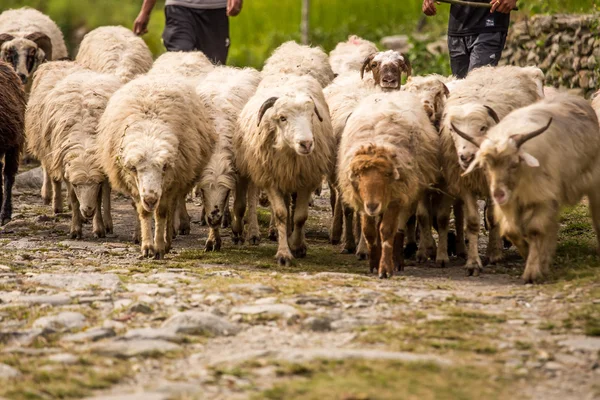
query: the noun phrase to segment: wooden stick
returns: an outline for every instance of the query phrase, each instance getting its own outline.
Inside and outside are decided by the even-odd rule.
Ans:
[[[492,4],[488,3],[482,3],[469,1],[459,0],[436,0],[443,3],[453,4],[454,5],[469,6],[483,8],[492,8]],[[519,11],[518,7],[515,7],[511,10],[515,11]]]

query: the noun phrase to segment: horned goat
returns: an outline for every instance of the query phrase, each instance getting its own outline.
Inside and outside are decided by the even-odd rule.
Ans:
[[[527,261],[523,277],[526,283],[538,282],[548,272],[555,251],[559,224],[558,214],[562,205],[575,205],[587,194],[594,228],[600,250],[600,158],[600,129],[597,116],[587,101],[581,97],[569,95],[560,95],[511,112],[485,135],[473,136],[454,125],[455,132],[478,148],[475,159],[465,173],[473,171],[477,166],[482,166],[486,173],[495,205],[495,214],[499,222],[501,233],[509,238]]]

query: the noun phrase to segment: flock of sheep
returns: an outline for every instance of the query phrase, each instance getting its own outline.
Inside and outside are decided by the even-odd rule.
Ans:
[[[160,259],[171,249],[173,236],[190,232],[190,218],[186,210],[186,197],[193,191],[203,199],[203,219],[210,228],[205,250],[220,250],[222,243],[219,229],[230,217],[234,243],[260,243],[257,208],[260,191],[266,193],[273,213],[268,236],[278,240],[277,261],[283,266],[306,254],[305,228],[311,197],[326,178],[330,186],[333,221],[330,234],[332,243],[344,242],[344,251],[369,259],[371,270],[386,278],[402,267],[404,255],[416,251],[417,261],[434,260],[442,266],[449,262],[449,253],[465,257],[468,274],[478,274],[483,268],[477,245],[481,228],[477,199],[487,200],[486,222],[489,229],[488,260],[495,263],[503,259],[503,237],[511,241],[527,261],[523,277],[526,282],[536,282],[548,271],[557,241],[558,215],[561,205],[577,203],[587,195],[596,234],[600,229],[600,131],[597,114],[587,100],[544,87],[543,71],[535,67],[485,67],[472,71],[464,81],[438,75],[414,76],[408,59],[394,51],[379,52],[375,44],[352,35],[328,55],[320,49],[287,42],[277,48],[260,71],[212,65],[201,52],[166,53],[154,61],[144,42],[124,27],[101,27],[85,35],[74,61],[69,61],[60,29],[46,16],[33,9],[7,10],[0,17],[0,68],[0,150],[4,156],[4,195],[0,216],[3,225],[11,220],[11,189],[23,147],[40,160],[46,174],[41,196],[57,212],[63,211],[61,184],[65,182],[72,213],[71,238],[82,238],[82,221],[93,219],[93,233],[100,238],[113,231],[110,207],[111,188],[131,197],[139,221],[134,240],[141,243],[142,256]],[[450,210],[454,209],[456,236],[449,235]],[[233,213],[229,214],[229,198],[233,198]],[[438,230],[437,247],[431,228]],[[402,74],[409,76],[402,87]],[[600,113],[600,100],[594,107]]]

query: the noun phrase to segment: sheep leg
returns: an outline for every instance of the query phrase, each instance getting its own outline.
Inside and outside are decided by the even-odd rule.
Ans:
[[[406,222],[412,213],[407,210],[402,210],[398,202],[391,202],[382,217],[379,232],[381,247],[381,258],[379,263],[378,274],[380,279],[388,278],[393,276],[395,267],[394,260],[394,246],[399,228],[403,229],[400,235],[404,235],[404,230],[406,227]],[[400,263],[399,269],[403,269]]]
[[[332,218],[332,222],[330,232],[330,240],[331,244],[336,245],[340,243],[342,235],[343,229],[343,212],[345,211],[344,206],[342,199],[340,195],[335,195],[335,203],[333,203],[332,210],[333,215]],[[332,192],[330,193],[335,193],[335,188],[332,187]],[[352,229],[352,227],[349,228]]]
[[[167,215],[166,227],[165,240],[165,253],[169,253],[172,247],[172,242],[176,235],[175,234],[174,223],[175,215],[177,211],[175,208],[175,204],[173,204],[173,207],[169,207]]]
[[[56,215],[62,213],[63,209],[62,186],[62,179],[54,180],[53,178],[52,183],[53,197],[52,204],[53,210]]]
[[[43,202],[44,205],[50,205],[52,197],[52,193],[51,192],[52,188],[51,179],[48,173],[44,167],[42,165],[43,181],[43,182],[41,190],[41,195]]]
[[[226,199],[225,202],[225,206],[221,227],[224,229],[228,228],[231,225],[232,219],[231,213],[229,205],[230,194],[228,194]]]
[[[276,222],[275,214],[272,207],[270,205],[270,216],[269,229],[268,236],[271,241],[276,241],[278,240],[278,236]]]
[[[138,215],[140,227],[141,239],[141,253],[143,258],[150,258],[154,257],[155,250],[154,243],[152,237],[152,214],[144,209],[140,201],[136,201],[136,207]]]
[[[355,228],[354,226],[355,236],[359,236],[359,242],[356,251],[356,255],[359,260],[367,260],[369,252],[367,243],[361,227],[361,213],[356,211],[355,217],[356,215],[355,222]]]
[[[438,245],[436,257],[436,263],[438,266],[443,268],[449,264],[448,247],[448,238],[450,214],[453,200],[449,196],[443,195],[438,199],[439,203],[437,207],[438,242]]]
[[[220,233],[219,227],[210,227],[208,237],[206,241],[205,248],[205,252],[218,251],[221,249],[222,241]]]
[[[257,208],[258,204],[258,188],[251,181],[248,185],[247,197],[248,205],[248,235],[247,235],[249,243],[253,245],[258,245],[260,242],[260,230],[258,220]]]
[[[478,240],[480,228],[480,217],[476,197],[471,193],[467,193],[463,199],[466,210],[467,228],[468,250],[467,261],[465,266],[468,276],[478,276],[482,270],[482,263],[478,251]]]
[[[244,238],[243,232],[244,226],[244,215],[246,211],[246,207],[249,179],[240,178],[236,184],[236,191],[233,208],[234,213],[232,227],[232,240],[234,244],[244,244]]]
[[[494,209],[492,204],[489,204],[486,210],[486,219],[488,222],[489,229],[488,234],[488,241],[487,252],[486,256],[490,264],[495,264],[503,260],[503,256],[503,243],[502,238],[499,231],[499,225],[496,221],[494,215],[493,209]],[[489,202],[488,198],[485,203]]]
[[[465,243],[464,223],[465,219],[464,212],[464,205],[461,199],[456,199],[452,206],[454,214],[456,234],[456,248],[455,250],[456,256],[465,259],[467,253]]]
[[[556,216],[558,210],[546,205],[541,205],[523,214],[525,225],[525,235],[526,239],[529,244],[529,250],[525,270],[523,276],[524,283],[535,283],[540,281],[543,276],[549,272],[550,264],[555,252],[557,242],[558,224]]]
[[[334,184],[332,184],[332,180],[328,180],[328,184],[330,191],[330,203],[332,214],[333,217],[335,214],[335,208],[337,204],[339,196],[339,195]]]
[[[589,207],[592,219],[592,224],[594,228],[597,238],[597,251],[600,255],[600,193],[590,192],[588,196]]]
[[[82,226],[83,218],[80,212],[80,205],[74,189],[71,184],[67,184],[67,189],[69,198],[72,208],[72,218],[70,232],[70,239],[82,239]]]
[[[408,259],[415,255],[418,249],[416,241],[416,215],[412,215],[407,222],[406,233],[405,232],[406,238],[406,243],[407,241],[406,247],[404,251],[404,258]]]
[[[0,222],[3,227],[5,225],[12,220],[12,213],[13,209],[12,204],[12,191],[15,179],[15,176],[18,170],[19,164],[19,152],[15,149],[10,149],[5,155],[5,164],[3,169],[4,187],[4,193],[2,199],[2,206],[0,214]]]
[[[378,231],[378,224],[375,217],[370,217],[365,214],[361,214],[362,235],[364,236],[365,240],[369,253],[370,268],[370,272],[372,273],[379,268],[380,261],[381,255],[381,247],[378,241],[379,236]]]
[[[186,192],[177,199],[177,211],[178,219],[179,223],[177,227],[177,232],[181,235],[189,235],[191,230],[190,225],[190,217],[187,211],[186,204]]]
[[[182,199],[175,197],[173,200],[169,199],[162,199],[154,213],[155,221],[154,248],[154,259],[159,260],[164,259],[166,252],[166,242],[165,237],[167,234],[167,219],[170,207],[175,207],[178,201]]]
[[[287,233],[288,229],[287,225],[288,219],[288,208],[285,199],[286,195],[271,187],[267,192],[272,211],[275,216],[275,222],[278,234],[278,250],[276,256],[279,266],[290,266],[293,258],[288,241]]]
[[[289,195],[291,194],[285,194],[284,197],[285,202],[288,212],[287,229],[288,227],[287,234],[288,240],[290,236],[291,236],[293,227],[293,217],[295,210],[295,194]]]
[[[355,253],[356,249],[356,245],[354,233],[354,221],[353,223],[354,215],[354,211],[351,207],[343,206],[344,214],[344,247],[341,254],[351,254]]]
[[[135,218],[135,228],[132,236],[132,240],[134,244],[140,244],[141,236],[141,231],[140,218]],[[131,204],[136,214],[137,217],[138,214],[138,210],[136,201],[132,198]]]
[[[294,227],[290,239],[290,247],[293,255],[297,258],[302,258],[306,256],[307,251],[307,247],[305,239],[305,226],[308,216],[309,201],[313,191],[304,189],[297,192],[295,196],[295,203],[293,219]]]
[[[105,226],[107,234],[114,234],[114,228],[111,211],[111,187],[108,179],[103,182],[102,187],[102,191],[103,215],[103,219]]]
[[[206,217],[206,210],[204,206],[205,205],[202,205],[201,210],[199,225],[202,226],[207,226]]]
[[[420,231],[419,244],[416,256],[417,262],[421,263],[426,262],[429,258],[433,259],[436,255],[437,249],[436,251],[435,241],[432,235],[431,222],[428,204],[429,196],[422,196],[417,205],[416,216]]]
[[[100,190],[97,197],[96,208],[93,218],[93,222],[92,224],[94,236],[97,238],[102,238],[106,237],[106,230],[102,215],[102,199],[103,197],[102,190]]]

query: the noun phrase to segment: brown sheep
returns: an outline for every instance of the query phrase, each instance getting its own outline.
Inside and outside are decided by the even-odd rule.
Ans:
[[[400,88],[401,84],[401,76],[404,71],[409,78],[412,73],[411,65],[408,58],[397,52],[389,49],[388,51],[375,53],[366,58],[361,69],[361,78],[363,78],[365,72],[372,72],[374,82],[384,90],[396,90]]]

